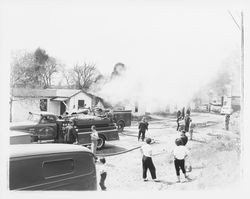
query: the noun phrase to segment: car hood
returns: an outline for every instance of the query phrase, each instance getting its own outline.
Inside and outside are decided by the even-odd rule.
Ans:
[[[13,130],[20,130],[25,129],[29,127],[33,127],[33,126],[37,125],[37,123],[32,121],[24,121],[22,122],[16,122],[10,123],[10,129]]]

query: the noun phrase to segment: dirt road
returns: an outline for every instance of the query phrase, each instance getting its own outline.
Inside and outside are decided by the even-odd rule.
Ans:
[[[108,190],[140,191],[165,190],[186,190],[209,189],[218,189],[238,186],[240,174],[240,143],[239,130],[237,127],[238,117],[231,122],[234,127],[232,131],[224,131],[224,116],[211,114],[198,114],[192,114],[193,123],[204,124],[196,128],[193,136],[194,140],[188,142],[187,146],[190,151],[190,156],[187,163],[192,165],[193,169],[189,174],[191,181],[185,181],[182,175],[182,183],[176,183],[176,177],[171,152],[174,146],[174,141],[179,135],[176,128],[175,118],[168,117],[166,118],[158,118],[149,122],[149,130],[145,135],[154,139],[156,143],[152,144],[154,154],[153,159],[156,168],[157,178],[161,181],[157,183],[151,180],[150,172],[148,172],[149,181],[145,183],[142,179],[142,171],[141,154],[138,149],[117,155],[106,157],[108,172],[106,183]],[[136,124],[125,130],[124,134],[120,134],[120,141],[110,142],[103,151],[98,151],[99,155],[103,154],[120,152],[140,146],[145,143],[137,141],[137,128]],[[100,165],[97,162],[97,172]]]

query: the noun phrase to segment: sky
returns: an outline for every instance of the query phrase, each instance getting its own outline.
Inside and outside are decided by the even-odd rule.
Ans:
[[[112,72],[114,65],[118,62],[124,63],[128,69],[126,75],[118,81],[106,85],[99,94],[115,102],[125,98],[147,100],[149,105],[157,99],[159,104],[174,103],[182,104],[187,102],[197,90],[208,83],[214,77],[224,61],[234,53],[240,51],[240,32],[229,14],[228,9],[220,4],[197,6],[197,4],[173,3],[166,1],[112,1],[76,1],[37,1],[11,1],[5,4],[1,11],[1,39],[7,52],[18,50],[34,51],[38,47],[45,49],[48,54],[56,58],[68,68],[72,68],[75,64],[88,63],[94,63],[99,71],[104,75],[108,75]],[[240,21],[240,11],[234,8],[230,10],[239,24]]]

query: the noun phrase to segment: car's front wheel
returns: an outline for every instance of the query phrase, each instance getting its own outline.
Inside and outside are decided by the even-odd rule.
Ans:
[[[125,125],[123,121],[119,121],[117,124],[118,130],[119,132],[123,132]]]
[[[103,135],[99,135],[99,138],[97,142],[97,149],[102,149],[104,147],[105,143],[105,137]]]

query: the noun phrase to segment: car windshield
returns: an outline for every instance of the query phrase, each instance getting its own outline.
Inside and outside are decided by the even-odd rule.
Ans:
[[[41,117],[41,115],[35,114],[29,114],[28,119],[29,121],[38,122],[40,121]]]

